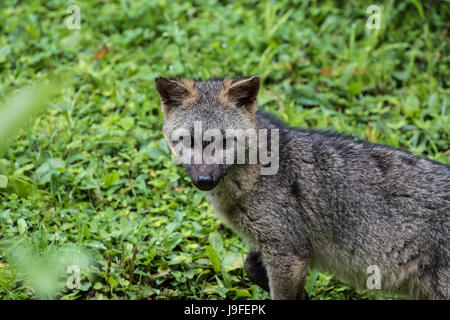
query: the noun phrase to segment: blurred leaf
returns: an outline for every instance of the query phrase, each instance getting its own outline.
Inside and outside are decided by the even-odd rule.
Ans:
[[[352,98],[359,94],[364,85],[363,82],[359,81],[355,82],[350,82],[347,88],[347,93],[350,98]]]
[[[109,51],[109,49],[106,44],[103,44],[102,46],[96,54],[93,60],[102,60],[104,57]]]
[[[104,186],[106,188],[111,186],[115,183],[116,183],[120,176],[118,172],[113,172],[106,175],[103,180]]]
[[[4,146],[7,141],[16,130],[25,123],[28,118],[42,109],[47,106],[51,97],[55,95],[57,88],[55,85],[45,86],[42,85],[33,89],[27,89],[23,90],[9,99],[6,103],[0,105],[0,148]]]
[[[50,182],[51,176],[54,174],[58,175],[60,173],[60,169],[64,168],[65,167],[65,163],[62,159],[56,158],[52,159],[49,159],[44,163],[35,171],[35,175],[37,176],[39,185],[45,184]]]
[[[316,285],[317,280],[319,275],[319,272],[315,269],[310,269],[309,272],[309,274],[307,278],[305,289],[308,295],[312,296],[315,292],[314,293],[314,288]]]
[[[19,233],[22,234],[26,233],[26,232],[28,228],[26,221],[22,218],[20,218],[19,220],[18,218],[17,224]]]
[[[241,255],[239,255],[229,252],[231,253],[227,253],[225,257],[222,261],[222,265],[225,270],[230,271],[242,268],[243,266],[243,260]]]
[[[218,232],[211,232],[209,235],[209,242],[212,247],[218,255],[220,257],[224,257],[225,255],[225,251],[222,238]]]
[[[221,268],[218,255],[214,248],[210,246],[205,246],[206,251],[207,249],[208,255],[208,256],[212,264],[214,272],[219,273],[221,272]]]
[[[23,179],[18,177],[10,176],[9,179],[7,191],[11,192],[15,192],[17,194],[21,197],[28,197],[30,194],[32,190],[33,186],[28,182]]]
[[[105,250],[107,249],[105,245],[99,241],[95,240],[90,240],[85,244],[88,246],[96,249],[100,249]]]
[[[0,175],[0,189],[6,189],[8,185],[8,180],[7,176],[4,175]]]

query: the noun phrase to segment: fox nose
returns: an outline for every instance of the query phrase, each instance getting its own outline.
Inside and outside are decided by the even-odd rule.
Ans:
[[[197,177],[197,185],[201,188],[205,188],[207,189],[213,185],[214,183],[213,177],[209,175],[203,175]]]

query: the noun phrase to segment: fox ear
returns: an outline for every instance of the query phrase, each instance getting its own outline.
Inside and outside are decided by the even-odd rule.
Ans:
[[[248,78],[233,80],[228,90],[228,98],[237,104],[238,107],[244,106],[251,111],[256,111],[256,106],[257,96],[259,91],[260,85],[260,78],[257,76],[248,77]]]
[[[163,107],[166,111],[171,108],[180,106],[190,95],[190,91],[182,80],[165,78],[163,77],[157,77],[155,81],[156,88],[160,95]]]

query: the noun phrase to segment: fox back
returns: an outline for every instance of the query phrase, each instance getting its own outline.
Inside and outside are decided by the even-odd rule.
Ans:
[[[192,133],[194,122],[202,122],[202,130],[216,129],[222,132],[230,128],[237,129],[272,130],[277,133],[277,170],[272,174],[261,174],[263,165],[259,160],[255,163],[184,163],[193,183],[205,192],[216,213],[250,241],[252,257],[257,256],[257,268],[249,257],[246,262],[248,272],[257,283],[269,289],[272,299],[304,298],[304,282],[308,266],[332,273],[358,287],[366,287],[369,269],[379,272],[379,287],[383,292],[405,294],[417,298],[450,299],[450,166],[412,155],[408,152],[338,134],[289,127],[269,114],[257,110],[256,104],[260,81],[257,76],[234,79],[199,81],[158,78],[155,83],[161,96],[163,112],[165,119],[163,131],[170,147],[174,150],[178,142],[171,139],[174,129],[182,127]]]

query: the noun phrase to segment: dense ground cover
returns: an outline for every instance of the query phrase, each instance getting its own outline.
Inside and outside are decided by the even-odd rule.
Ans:
[[[64,74],[67,79],[51,106],[36,119],[27,123],[0,156],[0,299],[54,298],[73,299],[213,299],[236,298],[266,299],[268,294],[248,281],[241,263],[249,247],[242,239],[216,218],[201,192],[192,187],[183,169],[173,164],[161,133],[162,116],[153,80],[158,74],[200,78],[257,74],[264,80],[259,104],[293,125],[337,131],[371,141],[402,148],[438,161],[450,163],[449,60],[448,20],[450,5],[447,1],[381,1],[381,30],[366,28],[368,2],[362,1],[195,1],[94,1],[79,1],[81,12],[81,30],[69,30],[66,24],[67,1],[35,1],[3,0],[0,7],[0,101],[6,101],[10,95],[41,80]],[[314,299],[376,299],[375,293],[357,290],[327,274],[311,269],[307,283],[307,292]],[[66,285],[68,265],[79,266],[82,278],[79,288],[69,289]]]

